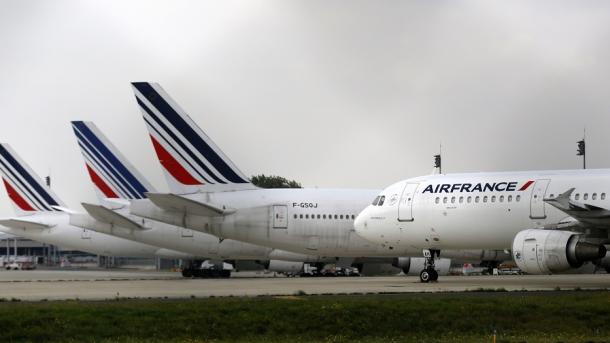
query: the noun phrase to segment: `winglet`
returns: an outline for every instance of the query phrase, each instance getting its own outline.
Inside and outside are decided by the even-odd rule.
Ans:
[[[570,188],[570,189],[563,193],[558,195],[554,198],[543,199],[545,200],[543,201],[563,211],[568,210],[571,208],[571,203],[570,198],[572,193],[574,192],[575,188]]]

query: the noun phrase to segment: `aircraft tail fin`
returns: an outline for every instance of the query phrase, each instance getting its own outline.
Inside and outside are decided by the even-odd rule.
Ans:
[[[132,86],[151,138],[154,149],[163,168],[169,186],[172,193],[183,194],[198,192],[227,191],[253,189],[257,188],[249,180],[173,99],[163,90],[159,84],[144,82],[134,82]]]
[[[87,171],[94,186],[99,200],[104,202],[106,198],[114,199],[142,199],[146,198],[146,193],[155,191],[153,187],[97,127],[93,122],[81,121],[72,121],[71,123],[84,159]]]
[[[66,207],[63,203],[52,190],[48,188],[41,178],[18,156],[8,144],[0,144],[0,169],[3,183],[17,215],[22,216],[34,214],[38,212],[61,212],[61,207]]]

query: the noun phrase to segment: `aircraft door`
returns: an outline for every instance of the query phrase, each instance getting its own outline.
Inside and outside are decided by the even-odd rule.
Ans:
[[[402,193],[398,207],[398,221],[413,221],[412,210],[413,203],[415,194],[419,184],[415,183],[407,183]]]
[[[530,219],[542,219],[546,218],[545,205],[543,200],[550,181],[549,179],[540,179],[535,181],[534,187],[531,198],[530,203]]]
[[[285,205],[274,205],[273,208],[273,228],[278,229],[286,229],[288,225],[288,213],[287,206]]]

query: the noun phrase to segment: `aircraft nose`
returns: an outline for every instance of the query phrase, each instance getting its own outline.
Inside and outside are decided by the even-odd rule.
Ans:
[[[362,235],[360,236],[366,237],[367,225],[366,215],[367,209],[365,209],[357,216],[354,222],[354,228],[357,234]]]

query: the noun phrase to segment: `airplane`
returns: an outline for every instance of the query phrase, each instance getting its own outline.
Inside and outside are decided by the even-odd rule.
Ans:
[[[397,248],[383,244],[369,242],[355,233],[353,222],[356,216],[380,190],[370,189],[260,189],[253,184],[170,96],[157,83],[137,82],[132,85],[155,151],[170,189],[170,193],[147,192],[148,199],[131,200],[130,214],[211,234],[222,239],[231,239],[303,254],[347,259],[386,258],[391,261],[399,257],[420,256],[421,250],[408,247]],[[506,257],[502,251],[478,251],[447,251],[444,257],[453,258],[493,256],[492,260]]]
[[[131,241],[69,225],[69,216],[73,211],[69,210],[53,191],[46,186],[41,179],[14,151],[8,144],[0,144],[0,171],[3,183],[17,215],[16,217],[0,219],[0,231],[41,242],[99,255],[122,257],[138,257],[191,258],[189,254]]]
[[[85,162],[85,166],[98,198],[102,205],[86,203],[81,204],[89,214],[80,213],[70,214],[70,224],[75,226],[126,239],[191,254],[199,259],[218,261],[253,260],[266,265],[268,270],[280,272],[302,270],[304,263],[333,263],[336,259],[294,253],[227,239],[221,240],[215,236],[182,227],[170,225],[129,214],[129,200],[145,199],[148,192],[157,192],[142,175],[92,122],[80,121],[72,121],[71,124]],[[185,277],[200,273],[198,264],[194,263],[181,271]]]
[[[438,277],[434,269],[434,257],[439,256],[442,249],[501,249],[512,250],[513,259],[521,270],[530,274],[549,274],[580,267],[583,263],[591,261],[605,266],[610,273],[610,266],[605,245],[609,244],[610,212],[610,170],[604,169],[591,170],[562,170],[449,174],[423,176],[400,181],[386,188],[373,198],[373,202],[360,213],[353,224],[357,233],[372,242],[396,249],[422,249],[427,260],[426,266],[420,273],[421,282],[435,281]]]

